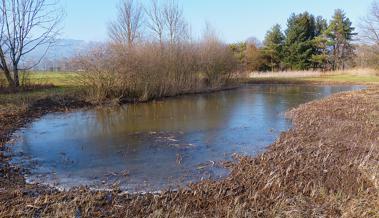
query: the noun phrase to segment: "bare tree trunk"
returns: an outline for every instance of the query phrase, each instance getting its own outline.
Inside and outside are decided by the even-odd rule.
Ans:
[[[1,62],[0,66],[0,70],[2,70],[7,80],[9,85],[14,88],[15,87],[16,87],[15,83],[7,66],[7,65],[4,54],[2,49],[0,49],[0,62]]]
[[[332,66],[333,70],[336,70],[338,67],[338,50],[337,52],[338,47],[336,46],[334,46],[333,51],[333,62]]]
[[[3,71],[8,83],[10,86],[10,87],[15,88],[16,86],[16,85],[12,77],[11,76],[10,71],[7,69],[3,69]]]
[[[13,75],[14,85],[15,87],[19,87],[20,85],[19,75],[19,71],[17,65],[14,65],[13,70]]]

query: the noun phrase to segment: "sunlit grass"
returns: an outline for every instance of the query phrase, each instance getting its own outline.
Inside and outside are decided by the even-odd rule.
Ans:
[[[25,73],[21,72],[20,75],[20,83],[24,85],[52,85],[58,87],[66,87],[79,86],[80,84],[78,78],[78,73],[72,72],[43,72],[39,71],[41,72],[27,72]],[[0,87],[2,87],[7,86],[7,82],[3,74],[1,72],[0,75]]]
[[[338,83],[368,84],[379,84],[379,72],[371,69],[353,69],[355,70],[339,71],[331,72],[309,71],[278,72],[258,73],[251,73],[249,76],[249,80],[257,83],[262,82],[269,82],[288,83],[292,82],[299,83],[315,82]]]
[[[35,101],[35,100],[45,98],[51,96],[61,96],[69,94],[76,93],[81,87],[79,83],[77,78],[79,74],[72,72],[30,72],[26,73],[21,73],[20,77],[21,79],[21,83],[25,83],[27,85],[38,85],[42,87],[31,91],[23,91],[12,93],[0,93],[0,106],[20,105]]]
[[[28,79],[31,84],[49,84],[60,87],[65,87],[78,86],[79,84],[77,78],[78,78],[78,74],[73,72],[32,72],[25,74],[25,78]]]
[[[336,82],[346,82],[365,83],[379,83],[379,76],[373,75],[360,75],[342,74],[339,74],[335,75],[330,75],[318,77],[303,78],[304,80],[317,81]]]

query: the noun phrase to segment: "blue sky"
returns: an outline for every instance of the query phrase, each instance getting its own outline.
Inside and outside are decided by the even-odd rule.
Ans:
[[[304,11],[308,11],[315,15],[321,15],[329,19],[337,8],[343,9],[354,24],[356,25],[361,17],[365,16],[372,1],[373,0],[179,0],[183,8],[187,20],[191,26],[192,32],[195,36],[199,35],[207,22],[212,25],[226,42],[232,42],[243,41],[249,37],[254,36],[262,40],[267,30],[276,23],[278,23],[285,27],[286,21],[291,13],[299,13]],[[63,38],[80,39],[88,41],[102,41],[107,39],[107,25],[116,15],[116,6],[120,0],[62,0],[62,4],[66,14],[63,24]],[[145,4],[149,2],[148,0],[138,0]]]

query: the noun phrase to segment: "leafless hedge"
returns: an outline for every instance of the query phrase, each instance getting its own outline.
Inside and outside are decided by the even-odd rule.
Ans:
[[[120,18],[111,24],[110,31],[111,40],[107,45],[99,46],[87,54],[78,57],[75,61],[81,73],[81,81],[87,88],[90,97],[97,101],[102,101],[115,98],[123,100],[130,99],[146,100],[159,97],[176,95],[182,93],[201,91],[205,89],[222,87],[227,81],[236,64],[233,54],[229,47],[218,39],[214,33],[207,31],[201,40],[192,40],[189,36],[188,26],[184,20],[182,11],[174,1],[170,1],[166,4],[159,5],[156,1],[152,1],[151,8],[142,11],[141,6],[132,0],[127,0],[119,6]],[[146,20],[145,28],[142,27],[141,20]],[[143,28],[149,31],[142,32]]]

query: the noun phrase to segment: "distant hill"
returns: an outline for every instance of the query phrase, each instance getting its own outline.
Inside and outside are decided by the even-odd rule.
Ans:
[[[47,45],[43,45],[37,48],[29,54],[24,58],[24,66],[30,66],[30,63],[34,63],[41,59],[42,56],[44,56],[40,63],[32,68],[35,70],[59,70],[61,62],[72,58],[79,54],[84,53],[97,44],[97,42],[87,42],[83,40],[67,39],[57,39],[56,43],[48,49],[46,54]]]

